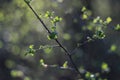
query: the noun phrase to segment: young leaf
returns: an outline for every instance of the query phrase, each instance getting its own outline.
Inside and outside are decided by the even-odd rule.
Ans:
[[[47,36],[49,40],[53,39],[57,39],[57,33],[56,32],[52,32],[49,36]]]
[[[107,23],[109,24],[112,20],[112,18],[111,17],[107,17],[106,20]]]
[[[82,17],[82,19],[88,19],[88,16],[85,14],[83,14]]]
[[[85,6],[83,7],[82,7],[81,11],[83,12],[87,10]]]
[[[27,50],[26,54],[24,55],[31,54],[33,56],[35,54],[36,50],[34,49],[34,45],[30,45],[28,49]]]
[[[101,66],[102,71],[103,70],[107,70],[108,68],[108,64],[104,62],[103,62]]]
[[[40,64],[43,66],[45,64],[43,59],[40,59]]]
[[[63,18],[57,16],[54,18],[53,19],[51,22],[54,24],[56,24],[56,23],[61,21],[62,19]]]
[[[120,30],[120,24],[116,24],[118,25],[114,28],[117,32],[118,31]]]
[[[105,35],[103,31],[102,30],[98,30],[98,32],[97,30],[93,36],[93,38],[98,39],[104,39],[105,37]]]
[[[53,16],[53,12],[46,11],[45,15],[43,15],[47,18],[51,18]]]
[[[67,68],[68,66],[68,62],[66,60],[63,65],[64,68]]]
[[[110,51],[114,52],[115,50],[116,52],[117,47],[114,43],[112,46],[111,44]]]
[[[90,78],[91,73],[90,72],[86,72],[85,76],[86,78]]]

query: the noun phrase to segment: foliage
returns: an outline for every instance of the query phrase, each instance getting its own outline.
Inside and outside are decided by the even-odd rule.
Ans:
[[[51,30],[51,31],[49,30],[43,21],[42,22],[41,15],[39,18],[38,15],[31,6],[32,5],[28,5],[30,8],[34,13],[38,19],[42,24],[44,28],[48,31],[49,35],[47,36],[50,41],[52,39],[56,41],[56,42],[64,51],[69,58],[71,63],[72,63],[74,71],[75,70],[81,77],[81,73],[73,61],[73,60],[70,54],[72,54],[66,49],[65,49],[63,45],[58,41],[57,36],[56,23],[60,22],[63,19],[59,17],[58,16],[52,17],[54,16],[53,13],[54,12],[51,12],[47,11],[44,16],[49,19],[50,19],[50,22],[54,25],[50,28]],[[93,28],[93,31],[94,29],[92,37],[87,36],[89,37],[87,37],[87,42],[86,40],[83,44],[84,46],[84,43],[87,43],[94,40],[99,39],[104,39],[106,35],[105,36],[104,30],[106,27],[107,29],[108,23],[109,25],[112,20],[112,18],[111,17],[107,17],[106,20],[102,20],[100,17],[97,17],[92,19],[93,20],[92,24],[94,25],[92,29],[91,28],[91,32]],[[86,7],[83,7],[81,11],[83,12],[82,17],[83,20],[89,20],[92,14],[90,10],[89,12],[88,8],[87,10]],[[97,76],[96,76],[90,72],[88,70],[85,74],[85,78],[88,79],[93,80],[97,79],[99,75]],[[109,69],[108,64],[103,62],[101,66],[101,70],[107,72],[109,72]],[[40,59],[40,63],[43,67],[47,68],[48,67],[56,67],[56,66],[57,65],[53,66],[55,65],[49,65],[45,64],[43,59]],[[28,53],[29,53],[32,54],[30,53],[34,54],[36,50],[33,47],[33,45],[30,45],[29,48]],[[68,63],[66,60],[63,65],[61,66],[63,67],[57,66],[57,67],[61,68],[68,68],[69,70]],[[51,49],[50,51],[50,48],[46,48],[45,53],[50,53]],[[112,51],[116,49],[115,48],[113,45],[111,48]],[[106,79],[99,78],[99,79],[104,80],[108,80],[105,78]],[[29,2],[26,3],[29,4]],[[42,47],[38,48],[41,49],[41,48]]]
[[[120,24],[117,24],[115,28],[113,28],[117,31],[119,31],[120,29]]]
[[[66,77],[73,80],[77,80],[78,76],[77,73],[73,74],[75,72],[74,66],[71,65],[71,61],[63,54],[63,49],[59,49],[62,48],[54,41],[58,39],[63,45],[70,53],[73,52],[72,57],[74,62],[77,66],[77,67],[81,72],[82,78],[88,80],[109,80],[109,74],[116,79],[113,75],[115,76],[114,71],[112,75],[111,71],[117,70],[119,73],[118,65],[118,61],[120,60],[115,60],[111,58],[104,58],[102,54],[106,54],[108,57],[112,55],[119,54],[119,43],[117,43],[119,37],[117,36],[118,34],[119,35],[120,26],[118,23],[114,28],[110,26],[112,21],[114,22],[114,16],[104,18],[100,16],[95,17],[91,10],[87,9],[85,6],[80,10],[80,5],[79,1],[73,0],[74,1],[54,0],[52,2],[45,0],[44,1],[40,0],[33,1],[29,0],[10,0],[8,5],[8,0],[4,1],[2,0],[0,7],[0,47],[1,49],[5,48],[8,52],[12,52],[4,56],[9,56],[7,60],[5,60],[5,63],[1,63],[6,65],[3,67],[8,69],[5,70],[8,70],[7,74],[8,74],[13,78],[10,80],[15,79],[21,78],[24,80],[31,80],[38,79],[49,80],[47,79],[54,80],[61,79],[61,77],[65,77],[65,80],[66,80]],[[32,5],[37,12],[38,10],[38,14],[43,20],[43,22],[45,22],[51,33],[47,34],[42,27],[41,24],[39,24],[37,19],[33,16],[33,14],[23,1],[24,1],[28,4]],[[111,54],[103,53],[99,52],[98,48],[100,48],[100,44],[103,44],[101,43],[96,43],[97,41],[101,41],[105,42],[105,44],[109,45],[109,50],[105,50]],[[95,47],[86,47],[89,45],[94,43],[97,45],[95,49],[98,50],[97,55],[93,55],[91,51],[95,52],[95,50],[91,49]],[[3,71],[6,69],[1,69],[2,65],[0,63],[0,68],[3,75],[5,76],[6,71]],[[83,74],[80,69],[80,65],[84,67]],[[88,55],[84,49],[88,49],[89,53]],[[78,13],[79,17],[76,15],[76,11]],[[112,69],[113,64],[114,62],[114,69]],[[113,32],[109,30],[110,29],[114,30]],[[26,51],[26,47],[28,46],[29,44],[29,46]],[[115,33],[117,33],[117,35],[113,35]],[[105,46],[101,46],[106,49]],[[76,35],[78,39],[79,38],[77,41],[76,37]],[[109,59],[105,61],[104,60],[104,59]],[[1,79],[4,80],[9,80],[7,79]],[[74,25],[72,23],[75,21]],[[49,40],[46,39],[47,36]],[[83,25],[78,25],[78,24],[82,24]],[[117,59],[119,59],[119,58],[114,57]],[[44,69],[44,68],[48,68],[49,69]],[[75,45],[77,45],[76,49]],[[2,51],[0,55],[3,53]],[[71,74],[74,76],[70,76]],[[59,16],[62,16],[62,18],[60,17]],[[98,59],[96,58],[101,57]],[[48,71],[51,70],[52,68],[52,71]],[[113,36],[113,38],[110,37]],[[48,3],[47,5],[45,4]],[[80,14],[79,11],[81,12]],[[79,29],[82,28],[84,29]],[[76,32],[78,31],[79,33]],[[89,33],[90,30],[90,35]],[[32,56],[27,56],[30,55]],[[1,58],[3,59],[4,57]],[[88,62],[85,61],[87,60]],[[69,65],[67,64],[70,63]],[[89,63],[90,65],[87,64]]]

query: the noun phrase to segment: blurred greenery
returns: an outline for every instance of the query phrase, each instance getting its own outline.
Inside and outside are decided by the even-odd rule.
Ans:
[[[84,80],[119,80],[120,70],[120,42],[119,44],[120,38],[120,34],[119,30],[120,24],[119,14],[120,10],[120,1],[118,0],[62,0],[32,0],[30,4],[31,4],[33,8],[37,11],[38,15],[44,15],[48,11],[53,12],[55,16],[59,16],[63,18],[61,22],[57,23],[56,29],[58,34],[58,38],[63,45],[70,51],[72,52],[73,58],[75,63],[81,71],[81,65],[82,67],[82,71],[84,76]],[[35,50],[33,49],[39,49],[40,45],[58,45],[52,40],[47,40],[47,32],[39,22],[32,12],[23,0],[0,0],[0,80],[79,80],[77,75],[75,71],[59,69],[54,67],[50,68],[45,68],[40,64],[40,60],[44,60],[46,64],[51,65],[55,64],[65,67],[72,66],[67,57],[62,50],[58,47],[42,49],[35,51],[34,56],[28,55],[24,56],[30,44],[35,46],[29,49]],[[94,25],[100,27],[99,22],[102,24],[103,20],[109,23],[108,27],[103,30],[102,36],[106,35],[104,39],[100,40],[96,40],[83,45],[78,48],[74,48],[79,44],[84,43],[87,39],[87,37],[91,37],[94,32]],[[43,17],[42,19],[50,30],[53,25],[49,20]],[[91,20],[91,16],[95,18]]]

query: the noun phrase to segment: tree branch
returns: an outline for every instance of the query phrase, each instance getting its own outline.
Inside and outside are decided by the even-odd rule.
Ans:
[[[81,74],[79,70],[73,60],[71,54],[70,56],[71,53],[60,43],[58,39],[54,39],[59,46],[65,51],[65,53],[68,57],[76,72],[81,76]],[[38,15],[36,11],[35,13],[35,11],[29,3],[27,3],[27,4],[34,14],[38,19],[43,26],[49,34],[51,34],[50,30],[49,30],[43,21]]]

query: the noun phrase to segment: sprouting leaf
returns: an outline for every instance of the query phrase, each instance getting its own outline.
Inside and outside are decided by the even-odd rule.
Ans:
[[[67,68],[68,66],[68,62],[66,60],[63,65],[63,68]]]
[[[103,31],[101,30],[97,30],[93,36],[93,38],[98,39],[104,39],[105,37],[105,35]]]
[[[29,48],[32,49],[33,49],[34,45],[30,45]]]
[[[117,32],[118,31],[120,30],[120,24],[116,24],[118,25],[114,28]]]
[[[54,25],[52,28],[51,26],[51,31],[54,32],[56,31],[56,27]]]
[[[111,44],[110,51],[114,52],[115,50],[116,52],[117,47],[114,43],[112,46]]]
[[[112,18],[111,17],[107,17],[106,20],[107,23],[109,24],[112,20]]]
[[[48,66],[49,65],[45,64],[43,59],[40,59],[40,63],[43,67],[47,68]]]
[[[83,12],[87,10],[85,6],[83,6],[81,10]]]
[[[35,54],[36,50],[34,49],[34,45],[30,45],[28,49],[27,50],[26,54],[24,55],[31,54],[33,56]]]
[[[40,64],[43,66],[45,64],[43,59],[40,59]]]
[[[86,78],[90,78],[91,73],[90,72],[86,72],[85,76]]]
[[[102,70],[107,70],[108,68],[108,64],[104,62],[103,62],[101,66]]]
[[[33,0],[23,0],[28,4]]]
[[[56,24],[56,23],[61,21],[62,19],[63,18],[57,16],[54,18],[53,19],[51,22],[54,24]]]
[[[53,12],[46,11],[45,15],[43,15],[47,18],[51,18],[53,16]]]
[[[97,18],[93,19],[93,23],[97,23],[100,19],[99,15]]]
[[[46,37],[50,40],[53,39],[57,39],[57,33],[56,32],[52,32],[52,34],[51,32],[49,36]]]
[[[88,19],[88,15],[84,14],[82,15],[82,19]]]

